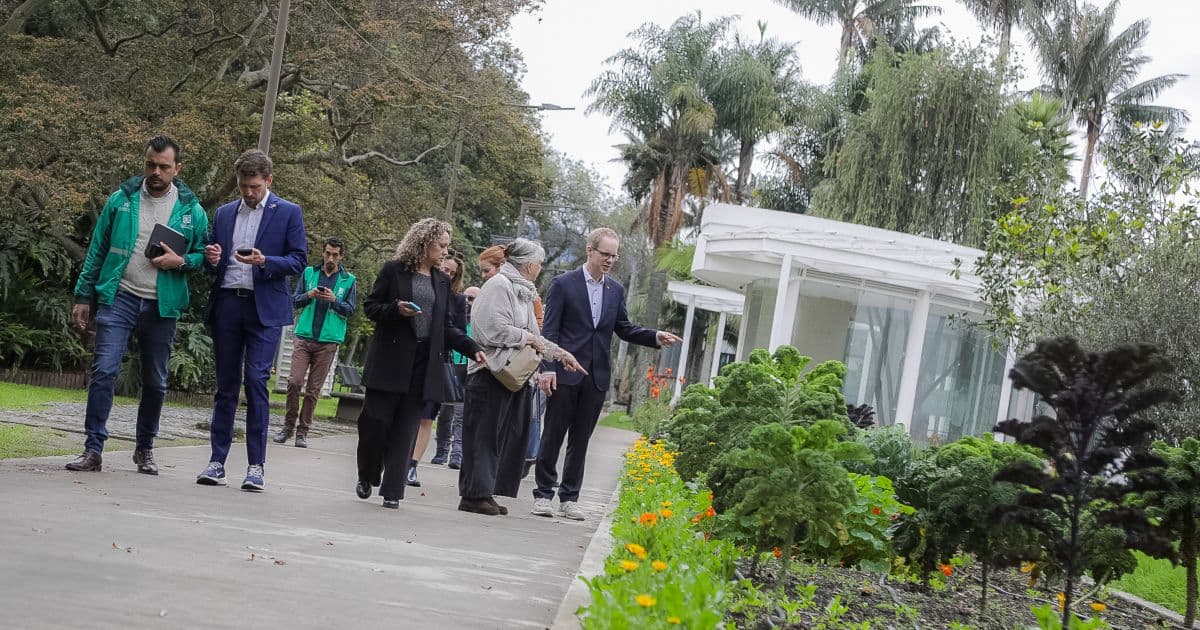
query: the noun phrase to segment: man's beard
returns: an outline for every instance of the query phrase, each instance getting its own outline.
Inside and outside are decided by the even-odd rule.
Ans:
[[[325,263],[324,268],[325,272],[331,274],[337,270],[337,267],[335,263]]]

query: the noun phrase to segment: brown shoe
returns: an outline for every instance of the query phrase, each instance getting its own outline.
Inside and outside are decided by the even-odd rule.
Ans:
[[[136,449],[133,455],[133,461],[137,467],[138,472],[144,474],[155,475],[159,475],[159,469],[156,463],[151,449]]]
[[[99,472],[102,468],[102,458],[100,452],[92,450],[86,450],[74,460],[66,464],[65,469],[73,471],[88,471]]]
[[[496,516],[500,515],[499,509],[491,502],[489,502],[490,497],[481,499],[471,499],[465,498],[461,499],[458,510],[492,516]]]
[[[500,504],[493,497],[489,497],[485,500],[497,509],[500,515],[508,515],[508,509],[504,506]]]

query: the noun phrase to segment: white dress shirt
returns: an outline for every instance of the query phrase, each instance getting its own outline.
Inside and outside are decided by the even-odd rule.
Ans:
[[[593,327],[597,327],[601,316],[603,307],[604,279],[605,274],[601,274],[599,279],[593,278],[585,266],[582,269],[585,278],[591,311]]]
[[[252,266],[235,260],[235,250],[254,247],[259,227],[261,222],[266,201],[269,197],[270,191],[266,190],[262,200],[254,207],[249,207],[246,203],[244,198],[240,200],[235,223],[231,244],[233,251],[229,252],[228,264],[221,288],[234,289],[240,288],[254,290]]]

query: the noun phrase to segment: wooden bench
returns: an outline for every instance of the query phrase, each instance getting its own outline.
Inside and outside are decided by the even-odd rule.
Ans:
[[[364,391],[359,370],[354,365],[339,364],[336,369],[341,385],[344,389],[332,391],[330,395],[338,400],[334,418],[340,421],[353,422],[357,420],[363,407]]]

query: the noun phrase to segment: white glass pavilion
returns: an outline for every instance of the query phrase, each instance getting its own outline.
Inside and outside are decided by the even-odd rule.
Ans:
[[[753,348],[773,349],[787,343],[817,361],[842,360],[848,368],[844,389],[848,403],[872,405],[879,424],[903,423],[916,442],[944,441],[987,432],[997,420],[1008,417],[1011,357],[994,349],[993,338],[967,323],[984,311],[978,297],[979,279],[972,274],[973,264],[982,251],[932,239],[803,215],[715,203],[705,209],[693,264],[692,274],[708,283],[741,292],[745,297],[737,359],[745,359]]]

